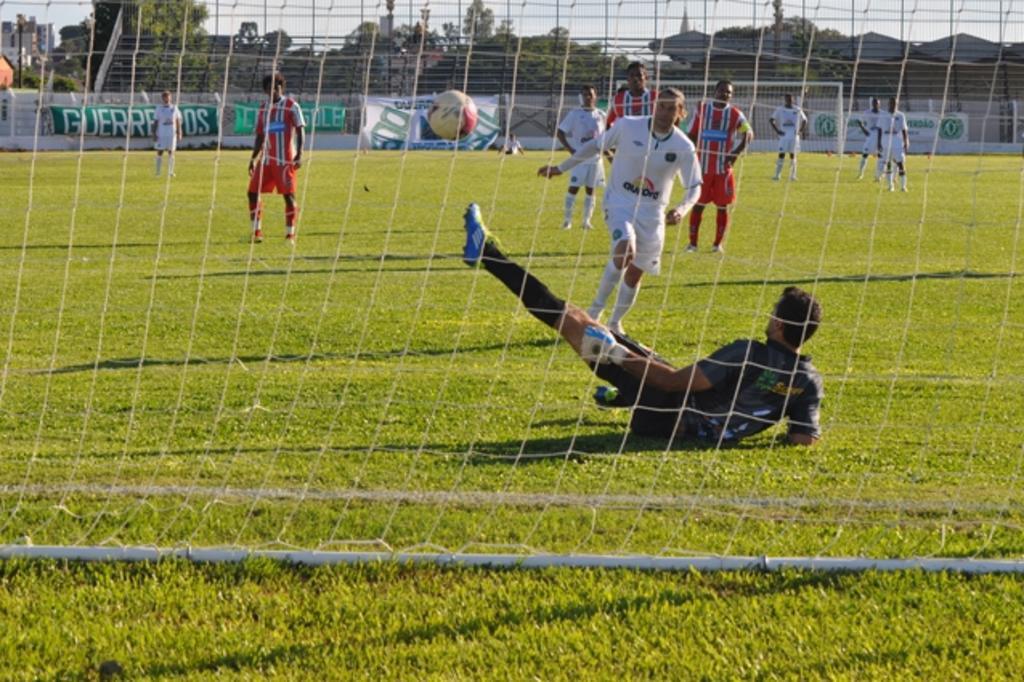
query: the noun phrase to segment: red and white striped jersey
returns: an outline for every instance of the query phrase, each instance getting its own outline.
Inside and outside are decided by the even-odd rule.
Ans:
[[[265,137],[263,163],[267,165],[289,165],[294,157],[293,133],[295,129],[304,127],[305,123],[301,109],[296,101],[289,97],[283,97],[271,105],[267,115],[267,102],[261,104],[257,118],[256,128],[257,134],[262,133]]]
[[[688,134],[690,138],[696,140],[697,152],[701,162],[702,171],[705,175],[726,174],[725,158],[737,145],[737,136],[741,134],[746,135],[750,130],[750,126],[745,116],[737,107],[727,104],[721,108],[717,108],[712,101],[708,100],[699,105],[690,120]]]
[[[642,95],[638,96],[632,94],[629,90],[625,89],[616,93],[613,98],[612,105],[609,110],[606,122],[607,127],[610,128],[616,119],[625,116],[646,116],[653,115],[658,96],[657,90],[646,89]]]

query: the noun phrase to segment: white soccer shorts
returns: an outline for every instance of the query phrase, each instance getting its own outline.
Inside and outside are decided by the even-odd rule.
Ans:
[[[616,244],[626,239],[632,244],[635,256],[632,264],[644,272],[654,275],[659,275],[665,236],[664,220],[636,215],[636,205],[625,207],[605,207],[605,220],[610,236],[610,255],[614,257]]]
[[[890,161],[899,163],[903,163],[905,159],[905,151],[901,134],[883,134],[883,157],[886,161]]]
[[[599,157],[595,161],[579,165],[570,170],[570,174],[569,187],[596,187],[605,185],[605,177],[603,165]]]
[[[156,144],[154,148],[157,150],[175,152],[177,139],[173,129],[169,133],[162,130],[158,131]]]
[[[788,135],[784,135],[779,138],[779,153],[789,153],[794,154],[800,152],[800,139],[798,135],[792,134]]]

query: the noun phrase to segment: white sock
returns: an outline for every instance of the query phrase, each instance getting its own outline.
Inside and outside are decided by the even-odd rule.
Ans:
[[[610,259],[603,272],[599,285],[597,293],[588,311],[589,316],[597,320],[604,309],[610,295],[621,280],[623,271],[615,267],[613,262]]]
[[[903,173],[900,173],[900,178],[902,190],[907,188],[907,176],[905,172],[901,172]]]
[[[173,155],[169,155],[168,164],[168,172],[171,176],[174,174],[174,170],[175,158]]]
[[[883,160],[879,159],[877,163],[876,178],[877,179],[881,177],[885,171],[885,163]]]
[[[564,220],[567,222],[571,222],[573,215],[576,196],[573,194],[567,192],[564,203]]]
[[[161,172],[162,160],[162,155],[157,155],[155,165],[155,175],[159,176]]]
[[[791,178],[795,178],[797,174],[797,160],[795,156],[791,159],[790,176]]]
[[[583,202],[583,222],[586,224],[590,223],[594,211],[595,203],[595,197],[592,195],[585,195]]]
[[[867,164],[868,156],[862,156],[860,160],[859,169],[859,174],[863,175],[865,168]]]
[[[639,281],[635,287],[631,287],[623,282],[619,287],[616,301],[611,315],[608,322],[609,326],[614,326],[620,324],[622,319],[629,311],[635,302],[640,286]]]
[[[783,166],[784,160],[783,158],[779,158],[776,162],[775,177],[779,177]]]

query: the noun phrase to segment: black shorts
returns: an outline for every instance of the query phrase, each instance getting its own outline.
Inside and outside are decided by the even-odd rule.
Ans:
[[[669,392],[647,385],[618,365],[610,364],[597,365],[590,363],[597,376],[617,388],[619,393],[614,404],[625,407],[635,406],[630,423],[630,430],[637,435],[667,438],[696,436],[696,423],[690,424],[690,412],[684,409],[686,396],[685,392]],[[672,366],[652,351],[625,337],[615,334],[616,340],[636,354],[654,358],[667,365]]]

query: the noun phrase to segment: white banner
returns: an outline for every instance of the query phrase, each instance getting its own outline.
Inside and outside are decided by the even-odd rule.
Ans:
[[[939,115],[924,113],[905,113],[907,121],[911,153],[931,153],[934,145],[937,152],[944,152],[946,144],[960,144],[968,142],[968,115],[961,113],[948,113],[940,119]],[[820,139],[835,139],[837,135],[837,124],[835,113],[813,113],[810,122],[810,135]],[[861,116],[859,113],[852,116],[846,128],[846,138],[845,151],[850,152],[859,152],[862,148],[865,136],[857,123]]]
[[[448,150],[456,148],[463,150],[481,150],[489,148],[495,141],[500,131],[498,116],[499,96],[481,97],[472,97],[478,109],[478,123],[470,134],[456,141],[437,138],[430,129],[426,119],[426,114],[433,101],[433,95],[413,98],[398,98],[366,97],[364,126],[361,132],[364,146],[373,149],[387,149],[398,150],[406,148],[415,149]]]

